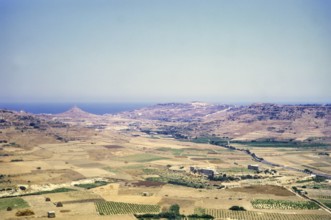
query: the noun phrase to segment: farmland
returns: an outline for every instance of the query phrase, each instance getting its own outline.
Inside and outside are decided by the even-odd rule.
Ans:
[[[317,209],[320,207],[313,202],[307,201],[295,201],[277,200],[267,199],[269,200],[256,199],[258,200],[254,200],[251,202],[254,208],[259,209],[280,209],[289,210],[293,209],[297,210],[304,209]]]
[[[29,207],[29,206],[27,202],[21,198],[2,198],[4,199],[0,199],[0,210],[4,210],[8,208],[9,207],[13,209],[16,209]]]
[[[212,215],[218,219],[229,219],[250,220],[330,220],[331,218],[329,215],[325,215],[305,214],[292,214],[270,213],[264,213],[253,211],[234,211],[218,209],[196,209],[196,213],[200,213]]]
[[[331,208],[331,200],[321,199],[317,200],[322,203],[328,207]]]
[[[326,146],[314,147],[290,147],[282,146],[282,141],[270,143],[278,146],[261,146],[268,143],[259,141],[260,146],[250,146],[250,141],[245,139],[239,140],[231,139],[231,144],[244,150],[235,150],[216,145],[216,143],[227,144],[227,135],[220,136],[208,134],[179,140],[161,132],[167,129],[172,130],[173,134],[177,133],[176,126],[181,126],[187,122],[164,122],[105,116],[88,116],[84,119],[78,118],[72,119],[67,115],[62,119],[59,115],[55,120],[60,119],[67,123],[69,127],[59,127],[43,130],[22,129],[17,121],[13,123],[19,130],[10,124],[0,132],[0,196],[13,198],[0,200],[6,203],[0,211],[0,216],[4,219],[17,219],[14,212],[6,211],[7,205],[16,200],[17,207],[28,206],[35,214],[33,219],[44,219],[48,211],[55,210],[57,219],[64,220],[89,219],[134,220],[134,214],[162,213],[167,212],[172,205],[179,204],[181,214],[187,216],[194,215],[199,207],[205,213],[221,219],[275,219],[330,220],[330,214],[304,197],[300,197],[293,192],[293,187],[313,199],[329,205],[331,196],[331,182],[325,178],[313,178],[310,174],[267,164],[254,160],[246,150],[253,152],[269,161],[302,170],[307,169],[326,173],[331,172],[330,154],[331,150]],[[246,211],[230,211],[229,208],[242,206]],[[258,170],[247,169],[249,165],[257,165]],[[10,142],[18,145],[7,145],[3,140]],[[28,126],[30,122],[25,121],[23,126]],[[64,207],[55,207],[60,202]],[[6,120],[16,114],[10,114]],[[16,159],[23,159],[16,162],[11,161]],[[208,172],[214,173],[209,177]],[[146,133],[148,129],[152,132]]]
[[[129,162],[138,162],[142,163],[145,162],[149,162],[157,160],[161,160],[166,159],[165,157],[155,156],[157,155],[145,154],[134,154],[136,155],[131,155],[123,157],[117,158],[120,160],[121,160]]]
[[[167,183],[188,186],[188,187],[201,188],[205,188],[209,187],[209,184],[204,180],[200,178],[187,175],[187,173],[170,171],[168,170],[144,169],[144,172],[150,174],[156,174],[160,176],[158,177],[148,177],[146,180],[150,181]]]
[[[251,142],[237,141],[233,142],[240,145],[244,145],[252,147],[258,147],[285,148],[303,148],[324,147],[328,147],[329,145],[322,143],[304,143],[300,142],[284,141],[276,141],[273,140],[269,141],[255,141]]]
[[[129,203],[117,202],[96,202],[95,204],[97,211],[100,215],[111,215],[126,214],[147,213],[158,213],[160,210],[160,206],[156,205],[146,205]]]

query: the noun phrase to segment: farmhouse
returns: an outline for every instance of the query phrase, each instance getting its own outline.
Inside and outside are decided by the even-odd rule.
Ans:
[[[259,171],[259,165],[255,165],[257,164],[253,165],[248,165],[248,169],[251,170]]]
[[[55,218],[55,211],[48,211],[47,215],[49,219],[50,218]]]
[[[209,178],[213,178],[215,173],[215,171],[211,169],[205,168],[207,169],[202,168],[204,169],[200,169],[200,174],[207,176]]]
[[[192,173],[196,173],[202,175],[203,175],[209,178],[213,178],[215,174],[215,170],[210,168],[203,168],[195,167],[191,166],[190,168],[190,172]]]

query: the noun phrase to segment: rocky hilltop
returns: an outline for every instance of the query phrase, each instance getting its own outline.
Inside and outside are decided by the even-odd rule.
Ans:
[[[255,140],[264,139],[287,140],[310,141],[314,140],[330,141],[331,135],[331,105],[285,105],[262,103],[242,106],[228,105],[201,104],[197,105],[194,103],[183,104],[179,103],[169,103],[156,105],[120,114],[121,117],[139,120],[144,120],[143,131],[148,131],[180,137],[191,138],[205,136],[210,136],[223,137],[240,140]]]
[[[141,133],[165,135],[180,139],[191,139],[203,137],[213,137],[243,141],[275,140],[276,141],[289,141],[324,142],[331,143],[331,105],[288,105],[270,104],[262,103],[243,106],[211,104],[199,102],[194,102],[190,103],[172,103],[160,104],[113,115],[110,114],[101,116],[92,114],[84,111],[77,107],[74,107],[64,113],[52,115],[35,115],[22,112],[17,112],[5,110],[1,110],[0,127],[7,128],[11,126],[15,126],[17,130],[27,130],[32,129],[47,132],[48,128],[74,126],[96,129],[107,129],[120,130],[126,133],[134,132],[134,134]]]
[[[76,106],[73,107],[67,111],[59,114],[57,114],[54,116],[61,118],[67,118],[80,119],[84,119],[92,117],[96,117],[97,115],[92,114],[85,111]]]
[[[119,114],[121,117],[135,119],[141,119],[156,120],[168,122],[174,122],[178,121],[185,122],[199,121],[203,117],[207,115],[216,113],[224,110],[230,108],[230,105],[217,105],[200,102],[194,102],[190,103],[171,103],[159,104],[135,110],[130,112],[126,112]]]
[[[35,115],[31,113],[27,113],[22,111],[20,112],[2,109],[2,111],[0,108],[0,129],[7,129],[11,127],[15,127],[15,130],[22,131],[20,130],[27,131],[28,131],[32,129],[37,130],[44,131],[48,129],[49,128],[62,128],[67,127],[67,125],[59,121],[53,120],[55,121],[51,121],[43,118],[38,115]]]
[[[5,146],[15,147],[19,149],[24,148],[33,148],[37,144],[43,142],[47,142],[51,143],[59,141],[63,141],[65,139],[63,133],[67,133],[68,125],[60,121],[56,120],[49,120],[39,115],[35,115],[30,113],[13,111],[9,110],[0,110],[0,143],[4,143],[4,147]]]

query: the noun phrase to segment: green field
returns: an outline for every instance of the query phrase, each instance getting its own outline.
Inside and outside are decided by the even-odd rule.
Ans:
[[[173,154],[175,156],[180,156],[184,150],[185,149],[178,149],[170,148],[163,147],[155,149],[162,152],[169,152]]]
[[[144,173],[148,175],[158,175],[158,177],[148,177],[144,180],[155,182],[158,182],[167,183],[175,185],[179,185],[196,188],[210,188],[212,187],[208,184],[206,180],[199,177],[196,177],[186,173],[187,172],[175,172],[163,169],[143,169]]]
[[[149,154],[135,154],[134,155],[124,156],[126,157],[121,157],[118,159],[122,161],[133,162],[149,162],[157,160],[169,159],[168,158],[155,155]]]
[[[292,201],[282,200],[264,199],[257,199],[251,201],[253,207],[257,209],[277,209],[290,210],[294,210],[309,209],[307,210],[314,209],[319,209],[319,206],[313,202],[307,201]]]
[[[224,144],[228,144],[227,139],[225,139],[217,137],[199,137],[191,139],[192,142],[197,143],[209,143],[217,145]]]
[[[314,189],[320,189],[327,190],[331,190],[331,186],[327,184],[321,183],[313,183],[315,184],[306,185],[307,188]]]
[[[0,210],[5,210],[9,207],[13,208],[11,209],[24,208],[29,207],[28,203],[24,200],[21,198],[3,198],[5,199],[0,199]]]
[[[160,206],[158,205],[151,205],[135,204],[131,203],[115,202],[107,202],[101,201],[99,202],[95,202],[96,209],[99,214],[102,215],[110,215],[127,214],[148,213],[156,213],[160,212]]]
[[[197,208],[196,210],[195,208],[195,213],[200,214],[208,214],[214,216],[215,218],[222,219],[230,219],[251,220],[331,220],[331,219],[330,215],[326,215],[304,214],[292,214],[270,213],[266,213],[251,211],[234,211],[219,209],[205,209]]]
[[[73,191],[77,191],[77,190],[69,188],[60,188],[56,189],[47,191],[42,191],[34,193],[26,194],[29,195],[39,195],[46,194],[57,193],[68,192]]]
[[[104,167],[103,169],[110,172],[115,173],[117,173],[121,170],[119,168],[109,167]]]
[[[287,141],[289,142],[281,141],[255,141],[251,142],[241,141],[235,141],[231,143],[234,143],[244,145],[252,147],[262,147],[281,148],[311,148],[326,147],[330,146],[330,145],[322,143],[318,143],[302,142],[295,142]]]
[[[231,144],[235,144],[248,146],[253,147],[260,147],[291,148],[314,148],[327,147],[331,146],[328,144],[315,142],[311,142],[289,141],[280,141],[272,139],[260,139],[262,140],[246,141],[231,141]],[[227,139],[225,139],[217,137],[198,137],[191,140],[189,141],[196,143],[209,143],[213,145],[227,145]]]
[[[318,199],[318,201],[322,203],[326,206],[330,208],[331,208],[331,199]]]

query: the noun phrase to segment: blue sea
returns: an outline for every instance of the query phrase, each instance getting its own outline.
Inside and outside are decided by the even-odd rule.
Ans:
[[[43,114],[41,113],[50,114],[55,114],[64,112],[75,106],[76,106],[85,111],[91,113],[100,115],[109,113],[110,114],[114,114],[125,111],[129,111],[137,109],[148,106],[153,105],[153,103],[0,103],[0,109],[5,109],[19,111],[23,110],[23,111],[36,114]]]

